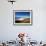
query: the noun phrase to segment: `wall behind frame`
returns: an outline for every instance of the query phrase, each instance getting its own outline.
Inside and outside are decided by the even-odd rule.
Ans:
[[[21,32],[25,32],[31,34],[31,38],[34,40],[40,41],[41,40],[45,41],[46,39],[46,1],[44,0],[17,0],[16,3],[15,2],[13,6],[11,3],[7,2],[7,0],[0,0],[0,41],[3,40],[7,41],[5,40],[12,40],[10,39],[15,40],[15,38],[16,38],[18,33]],[[32,9],[33,11],[33,25],[31,26],[14,26],[13,23],[13,9],[16,10],[27,9],[25,10]]]

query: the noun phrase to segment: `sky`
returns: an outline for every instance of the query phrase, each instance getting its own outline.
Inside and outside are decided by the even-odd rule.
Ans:
[[[18,17],[29,16],[30,18],[30,12],[17,12],[15,13],[16,17]]]
[[[30,18],[30,12],[16,12],[15,15],[16,19],[23,18]]]

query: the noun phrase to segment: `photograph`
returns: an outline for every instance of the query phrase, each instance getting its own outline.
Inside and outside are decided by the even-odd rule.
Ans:
[[[13,17],[14,15],[13,22],[14,20],[14,24],[32,24],[32,10],[14,10],[13,14],[14,13]]]

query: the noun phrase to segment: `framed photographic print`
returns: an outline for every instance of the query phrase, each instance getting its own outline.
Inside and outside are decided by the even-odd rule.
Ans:
[[[13,10],[13,24],[16,25],[32,25],[32,10]]]

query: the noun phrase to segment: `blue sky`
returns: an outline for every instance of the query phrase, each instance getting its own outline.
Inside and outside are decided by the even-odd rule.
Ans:
[[[16,17],[30,17],[30,12],[17,12],[15,13]]]

